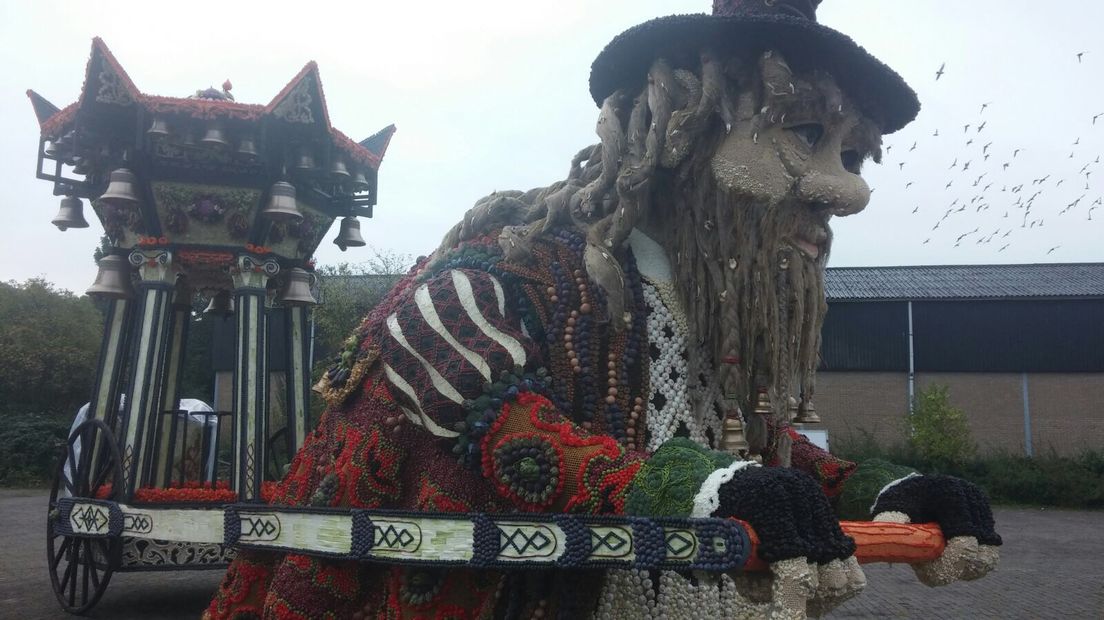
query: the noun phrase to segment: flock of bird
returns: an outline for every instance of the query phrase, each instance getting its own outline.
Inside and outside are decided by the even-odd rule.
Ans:
[[[1092,177],[1102,158],[1080,152],[1081,137],[1075,137],[1069,145],[1070,152],[1065,161],[1054,162],[1056,168],[1064,168],[1064,173],[1048,173],[1029,179],[1022,176],[1021,155],[1026,149],[1015,145],[1001,145],[987,133],[987,114],[995,102],[981,102],[975,118],[958,129],[934,129],[926,143],[939,142],[939,152],[952,153],[946,169],[948,175],[941,195],[936,184],[934,191],[914,196],[917,206],[910,212],[915,216],[936,216],[921,245],[942,244],[955,248],[971,243],[981,246],[992,246],[996,254],[1004,252],[1015,243],[1019,235],[1043,230],[1055,218],[1079,217],[1089,222],[1104,220],[1104,211],[1094,216],[1094,212],[1104,206],[1104,193],[1093,188]],[[905,192],[918,192],[906,171],[912,154],[920,149],[915,157],[925,156],[925,145],[918,140],[910,140],[911,144],[886,144],[882,160],[895,164]],[[1104,111],[1084,119],[1085,127],[1104,129]],[[948,71],[944,62],[935,73],[937,83]],[[1088,52],[1076,53],[1076,62],[1082,65]],[[1047,257],[1059,250],[1062,245],[1055,245],[1046,250]],[[947,148],[947,142],[960,144],[961,148],[953,150]],[[1059,198],[1059,189],[1064,187],[1066,196]],[[1069,195],[1076,197],[1067,202]]]

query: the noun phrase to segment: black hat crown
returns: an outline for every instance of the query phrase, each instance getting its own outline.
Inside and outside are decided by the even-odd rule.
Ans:
[[[713,17],[725,17],[749,15],[784,15],[816,22],[816,10],[821,0],[713,0]]]

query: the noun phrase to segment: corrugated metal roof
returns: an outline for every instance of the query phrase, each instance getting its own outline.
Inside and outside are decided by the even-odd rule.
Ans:
[[[1104,263],[1081,263],[1075,264],[966,265],[827,268],[826,293],[830,301],[955,299],[1104,298]]]

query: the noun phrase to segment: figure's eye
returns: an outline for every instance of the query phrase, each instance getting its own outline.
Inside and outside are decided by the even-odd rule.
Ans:
[[[790,127],[790,130],[811,148],[815,147],[824,134],[824,126],[814,123],[807,123]]]
[[[858,150],[852,149],[841,151],[840,155],[843,167],[848,171],[854,174],[860,174],[862,164],[864,158]]]

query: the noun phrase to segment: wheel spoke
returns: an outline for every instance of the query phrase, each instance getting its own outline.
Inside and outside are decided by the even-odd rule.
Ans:
[[[101,586],[101,580],[99,576],[99,568],[95,562],[95,555],[92,548],[91,540],[89,539],[87,553],[88,553],[89,563],[92,567],[91,574],[92,583],[96,591],[99,591]]]
[[[82,572],[82,595],[81,599],[82,605],[88,601],[89,595],[90,570],[92,569],[92,561],[90,549],[90,540],[84,539],[84,561],[81,568]]]
[[[74,553],[75,545],[70,545],[67,555],[67,564],[64,576],[61,585],[61,590],[68,593],[69,607],[74,605],[76,576],[76,563]]]
[[[66,552],[72,541],[72,538],[65,537],[52,559],[51,566],[51,570],[57,571],[56,570],[63,556]]]
[[[96,476],[95,480],[91,488],[92,497],[94,497],[99,488],[106,482],[107,478],[111,473],[113,468],[111,467],[109,462],[102,463],[101,471]],[[112,492],[114,493],[115,489],[113,487]]]

